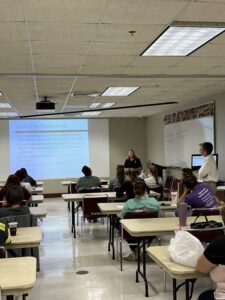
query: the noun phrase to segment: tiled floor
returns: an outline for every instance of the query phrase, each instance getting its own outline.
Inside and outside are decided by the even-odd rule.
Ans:
[[[107,251],[107,245],[106,226],[100,223],[94,224],[93,223],[85,225],[85,234],[84,243],[78,238],[74,240],[70,232],[70,217],[65,204],[62,199],[50,199],[45,201],[48,207],[48,215],[41,225],[43,232],[43,241],[40,248],[41,264],[41,270],[37,276],[37,282],[29,299],[40,300],[55,299],[78,300],[127,300],[146,299],[144,296],[144,287],[143,283],[135,283],[135,275],[136,263],[125,263],[123,273],[119,269],[118,262],[112,260],[110,255]],[[171,286],[172,282],[170,278],[167,278],[167,292],[163,294],[163,273],[154,263],[149,263],[147,268],[148,270],[148,278],[157,290],[157,294],[150,288],[150,295],[152,300],[166,299],[172,299]],[[197,281],[196,292],[193,299],[197,299],[197,295],[203,290],[209,288],[211,284],[209,279],[206,279]],[[87,275],[77,275],[76,272],[82,270],[88,271]],[[183,290],[179,295],[178,299],[184,300]]]

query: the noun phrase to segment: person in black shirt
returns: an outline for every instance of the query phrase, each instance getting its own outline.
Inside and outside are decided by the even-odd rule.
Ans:
[[[225,236],[223,235],[218,237],[210,243],[204,252],[199,258],[197,262],[197,270],[205,274],[210,273],[211,279],[215,282],[217,286],[215,291],[213,290],[209,290],[203,293],[199,296],[198,300],[210,300],[225,299]],[[225,205],[221,209],[223,221],[225,221]]]
[[[21,168],[20,170],[23,175],[23,179],[22,182],[29,183],[30,183],[31,186],[36,186],[37,184],[36,180],[34,179],[28,174],[26,169],[25,168]]]
[[[128,152],[128,157],[125,161],[124,166],[126,174],[129,170],[133,170],[138,172],[142,170],[142,165],[140,159],[138,157],[137,158],[133,149],[130,149]]]

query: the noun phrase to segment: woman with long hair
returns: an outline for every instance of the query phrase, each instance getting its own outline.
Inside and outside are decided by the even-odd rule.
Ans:
[[[136,155],[134,150],[132,149],[131,148],[128,152],[128,157],[125,161],[124,166],[125,172],[127,173],[132,170],[133,170],[139,173],[142,169],[142,164],[140,160]]]

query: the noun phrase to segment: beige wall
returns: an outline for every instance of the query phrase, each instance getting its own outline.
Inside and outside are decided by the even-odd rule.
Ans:
[[[141,160],[144,168],[146,164],[146,151],[147,147],[146,140],[146,118],[140,118],[142,119],[134,118],[113,118],[109,120],[109,138],[110,160],[110,177],[115,176],[115,169],[117,164],[123,164],[127,156],[128,149],[134,149],[137,155]]]
[[[110,177],[115,176],[115,169],[117,164],[123,164],[126,158],[128,149],[133,148],[136,152],[137,156],[142,160],[143,166],[146,164],[146,151],[147,147],[146,142],[146,119],[144,118],[140,119],[136,118],[114,118],[109,120],[109,145],[110,153],[109,151],[110,169]],[[61,185],[61,180],[44,180],[44,193],[65,193],[67,190],[67,188]],[[62,179],[65,180],[76,180],[74,178]],[[104,155],[104,153],[101,154]]]
[[[147,158],[153,162],[158,163],[164,165],[164,135],[163,124],[164,112],[153,116],[150,116],[147,120],[147,127],[146,131],[147,137]],[[214,97],[210,99],[205,99],[196,103],[196,105],[200,103],[205,103],[209,101],[215,100],[215,129],[216,151],[219,155],[219,173],[220,179],[225,180],[225,93],[214,96]],[[179,171],[173,170],[170,172],[175,175],[179,175]]]

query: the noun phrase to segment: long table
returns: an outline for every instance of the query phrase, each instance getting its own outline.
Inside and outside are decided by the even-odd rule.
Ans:
[[[40,203],[43,203],[44,199],[44,196],[42,195],[32,195],[32,203],[31,204],[35,206],[36,206]]]
[[[38,194],[42,194],[44,190],[44,188],[42,187],[33,187],[31,191],[31,192],[33,195]]]
[[[21,227],[17,228],[17,235],[15,236],[11,236],[11,244],[9,244],[5,247],[8,249],[17,249],[39,247],[42,240],[42,232],[40,227]]]
[[[30,209],[31,214],[40,219],[45,218],[47,215],[47,208],[45,204],[41,204],[37,207],[32,207],[28,208]]]
[[[138,274],[142,277],[145,283],[145,295],[147,298],[149,294],[148,291],[148,282],[146,276],[146,247],[145,243],[148,238],[154,236],[161,236],[165,235],[172,234],[177,230],[179,230],[179,219],[176,217],[168,217],[170,218],[144,219],[124,219],[120,221],[122,226],[131,236],[142,239],[143,248],[143,256],[142,258],[143,262],[142,267],[143,267],[141,271],[141,258],[138,254],[138,259],[136,275],[136,282],[138,282]],[[209,216],[207,220],[214,220],[219,222],[223,221],[221,216]],[[187,225],[186,229],[190,228],[189,225],[194,222],[196,217],[187,217]]]
[[[123,202],[110,202],[106,203],[99,203],[98,206],[100,210],[103,214],[108,215],[110,223],[109,224],[108,243],[108,251],[110,251],[112,246],[112,259],[115,259],[115,255],[114,238],[114,232],[113,215],[117,214],[121,212],[125,203]],[[163,201],[161,202],[160,203],[160,210],[164,212],[172,212],[176,210],[176,206],[173,206],[171,201]]]
[[[172,261],[170,257],[169,258],[168,246],[155,246],[153,247],[149,247],[147,250],[148,255],[152,258],[152,260],[170,276],[173,280],[173,300],[177,300],[177,293],[180,287],[184,285],[185,283],[185,292],[186,300],[190,300],[192,295],[192,291],[190,296],[189,286],[189,282],[194,283],[193,279],[201,278],[203,277],[207,277],[208,275],[198,272],[195,268],[184,266]],[[177,285],[177,280],[181,280],[184,281],[183,283],[178,286]]]
[[[16,258],[0,259],[0,287],[2,296],[20,296],[29,293],[32,289],[35,283],[36,279],[36,259],[32,257],[18,257]]]
[[[122,199],[116,197],[116,192],[99,192],[97,193],[78,193],[66,194],[62,194],[62,197],[65,202],[70,203],[71,203],[72,206],[71,211],[71,221],[72,219],[71,231],[74,235],[74,238],[76,238],[76,230],[75,219],[75,215],[81,205],[78,204],[75,209],[75,202],[78,203],[82,202],[84,197],[87,196],[98,196],[102,197],[104,196],[108,197],[108,201],[110,202],[120,200]],[[150,194],[152,197],[160,195],[158,193],[151,191]]]

